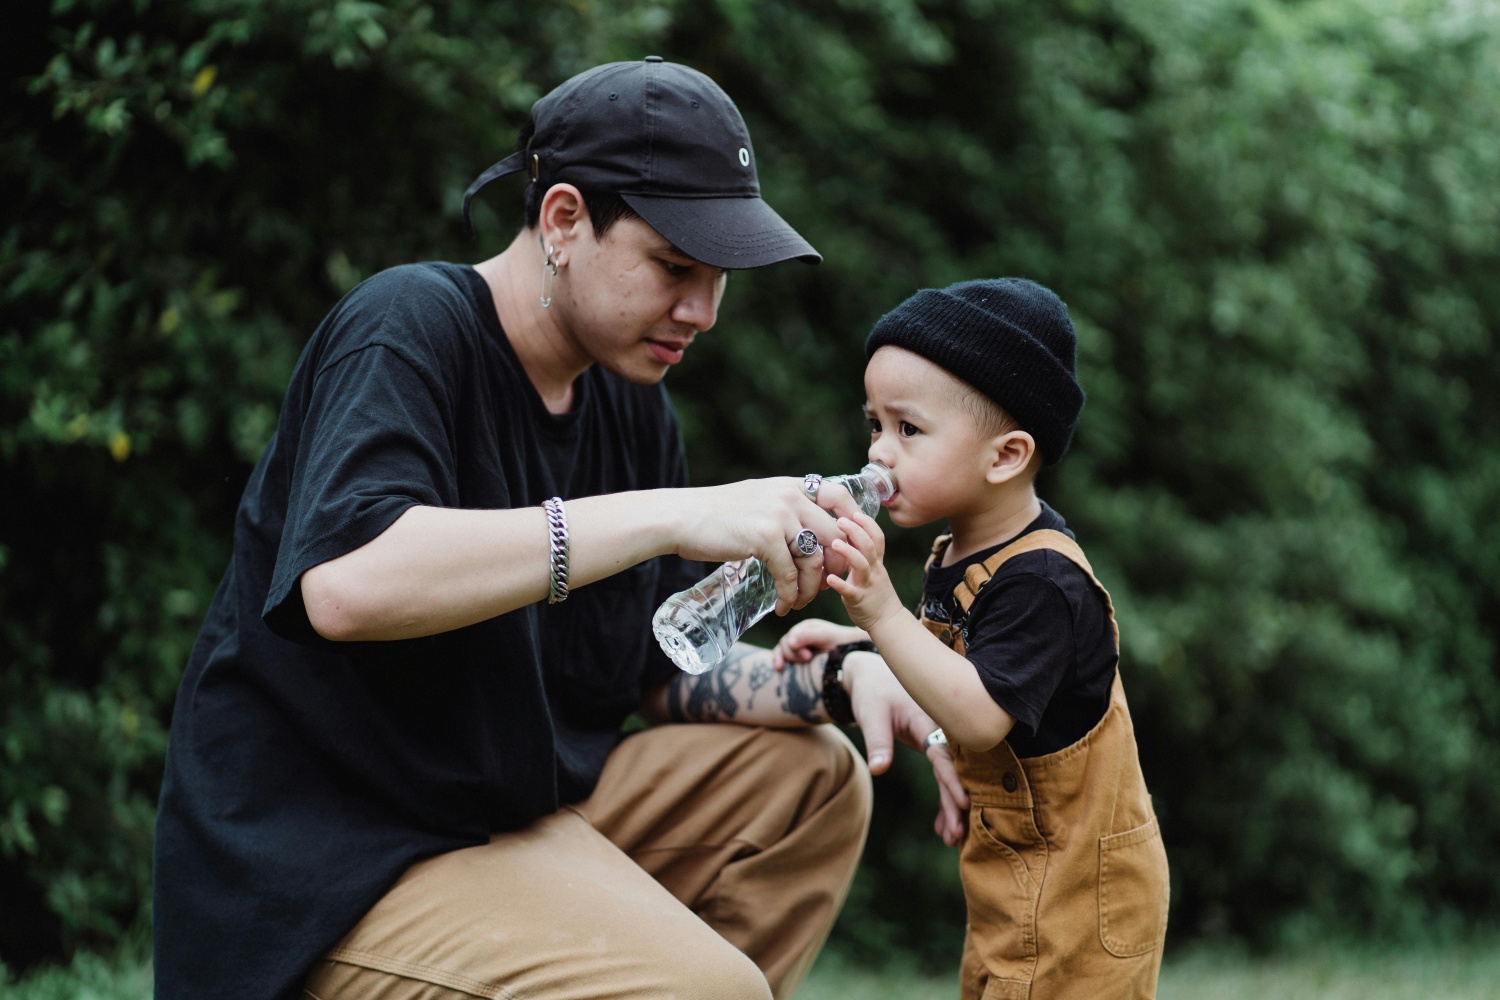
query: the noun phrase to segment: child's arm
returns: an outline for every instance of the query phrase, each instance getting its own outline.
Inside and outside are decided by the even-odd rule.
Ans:
[[[834,541],[833,547],[850,562],[848,577],[827,576],[828,585],[840,594],[853,622],[868,632],[888,665],[915,701],[938,723],[950,740],[977,752],[996,746],[1012,729],[1016,720],[993,700],[973,665],[934,636],[902,604],[883,566],[884,536],[875,521],[862,513],[838,519],[845,538]]]

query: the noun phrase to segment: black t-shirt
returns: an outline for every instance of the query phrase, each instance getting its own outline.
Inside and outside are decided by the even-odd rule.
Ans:
[[[1086,735],[1105,716],[1119,654],[1103,595],[1077,563],[1058,553],[1045,550],[1023,553],[1007,560],[981,589],[966,617],[952,594],[970,565],[984,562],[1002,548],[1034,530],[1053,529],[1073,537],[1061,516],[1043,503],[1041,514],[1015,537],[944,568],[935,562],[924,580],[924,612],[931,620],[959,625],[964,637],[966,657],[973,663],[992,698],[1017,721],[1008,738],[1014,752],[1021,758],[1041,756],[1068,747]]]
[[[537,604],[438,636],[392,642],[334,643],[319,638],[308,623],[298,584],[304,571],[371,541],[412,505],[489,509],[537,506],[542,500],[686,485],[680,434],[663,388],[630,384],[595,367],[578,378],[573,412],[548,414],[500,326],[488,287],[471,267],[429,262],[385,271],[354,289],[320,325],[293,373],[278,429],[249,480],[236,518],[233,555],[186,669],[177,700],[158,820],[155,861],[156,997],[293,998],[309,966],[352,927],[414,860],[477,843],[586,796],[643,692],[675,671],[651,637],[650,615],[663,598],[697,580],[703,567],[670,556],[575,590],[564,604]]]

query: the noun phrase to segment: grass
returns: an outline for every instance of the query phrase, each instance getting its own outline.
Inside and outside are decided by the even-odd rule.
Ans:
[[[1500,942],[1492,938],[1446,948],[1422,948],[1394,951],[1362,947],[1317,951],[1274,957],[1252,957],[1224,948],[1191,948],[1168,956],[1162,976],[1158,1000],[1492,1000],[1500,1000]],[[0,968],[0,998],[7,1000],[149,1000],[151,993],[150,969],[137,950],[110,958],[80,953],[68,967],[39,970],[16,982]],[[858,966],[835,952],[822,956],[794,1000],[956,1000],[956,975],[927,976],[900,964],[878,969]]]
[[[1306,953],[1278,958],[1253,958],[1220,950],[1196,949],[1172,957],[1164,969],[1158,1000],[1245,1000],[1267,998],[1288,1000],[1500,1000],[1500,942],[1492,940],[1442,948],[1425,948],[1402,951],[1378,950],[1368,946]]]
[[[1193,948],[1169,955],[1164,965],[1157,1000],[1500,1000],[1500,943],[1492,940],[1460,946],[1391,951],[1360,947],[1268,957],[1252,957],[1224,948]],[[858,968],[837,954],[824,954],[796,996],[796,1000],[957,1000],[957,974],[931,977],[900,966],[883,969]]]

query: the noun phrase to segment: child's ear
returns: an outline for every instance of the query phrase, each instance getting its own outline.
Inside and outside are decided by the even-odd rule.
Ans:
[[[986,472],[986,479],[990,484],[998,485],[1013,480],[1025,473],[1037,452],[1034,438],[1024,430],[1014,429],[998,435],[992,440],[991,451],[992,460]]]

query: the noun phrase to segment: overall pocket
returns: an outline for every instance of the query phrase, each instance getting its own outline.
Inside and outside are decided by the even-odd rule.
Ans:
[[[1037,955],[1036,914],[1046,847],[1036,830],[1029,810],[975,806],[970,815],[971,832],[964,845],[960,861],[960,874],[969,910],[969,933],[972,945],[992,979],[1029,981],[1034,972]]]
[[[1135,829],[1099,838],[1099,922],[1101,943],[1110,953],[1121,958],[1142,955],[1156,948],[1165,929],[1169,898],[1168,864],[1157,821],[1154,816],[1150,821]]]

